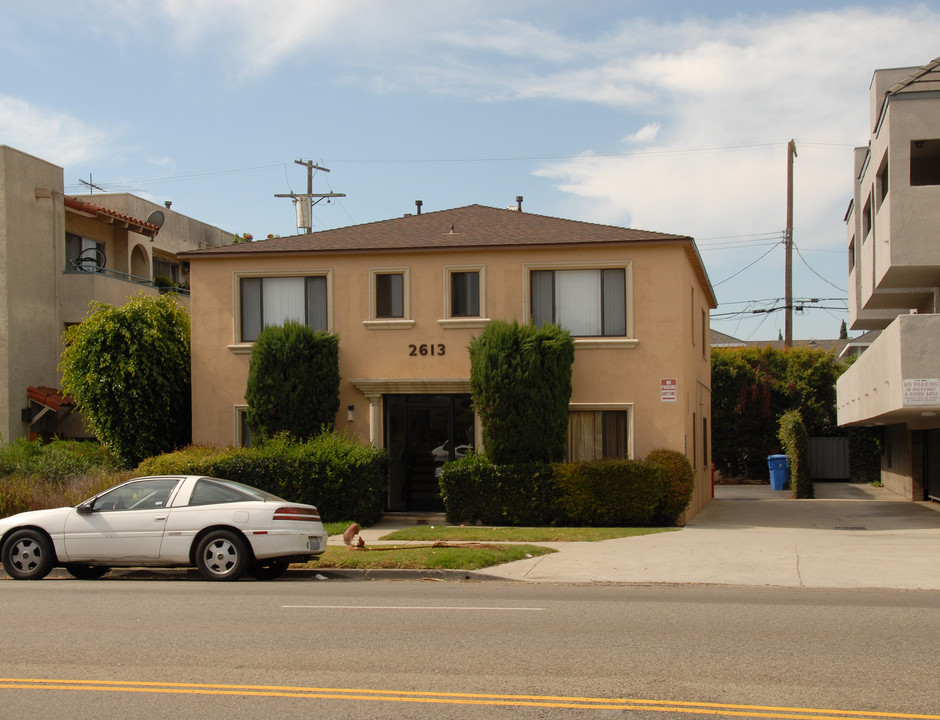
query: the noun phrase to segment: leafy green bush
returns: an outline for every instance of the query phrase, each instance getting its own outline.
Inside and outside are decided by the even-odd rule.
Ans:
[[[681,513],[688,507],[694,488],[694,472],[688,459],[683,453],[671,449],[662,448],[654,450],[647,455],[646,460],[662,467],[661,484],[662,493],[655,512],[654,521],[656,525],[675,525]]]
[[[573,526],[601,526],[622,527],[652,525],[662,494],[662,470],[658,464],[635,460],[603,460],[590,462],[555,464],[556,500],[556,519],[558,524]]]
[[[539,328],[533,325],[520,326],[517,322],[493,321],[470,344],[471,375],[470,384],[474,406],[481,417],[483,440],[488,456],[497,464],[552,462],[564,458],[568,416],[568,405],[572,390],[572,367],[574,359],[574,343],[570,333],[553,324]]]
[[[131,467],[144,458],[189,444],[191,438],[190,347],[190,327],[188,310],[173,293],[153,298],[141,293],[119,308],[95,300],[83,322],[67,328],[64,338],[66,346],[60,360],[63,392],[71,396],[97,438],[114,452],[126,467]]]
[[[799,410],[791,410],[781,416],[778,436],[785,452],[789,459],[790,471],[790,486],[793,498],[813,498],[815,493],[809,465],[809,448],[808,435]]]
[[[117,460],[98,442],[57,440],[44,444],[21,438],[0,447],[0,517],[27,511],[76,504],[125,479],[127,474],[116,472]]]
[[[305,440],[320,434],[324,428],[332,431],[339,406],[339,385],[338,336],[324,331],[315,331],[308,326],[292,320],[282,325],[265,327],[259,334],[252,349],[246,393],[248,406],[246,420],[255,440],[264,440],[286,431],[298,439]]]
[[[375,523],[382,517],[387,484],[388,458],[384,452],[363,444],[349,435],[324,432],[308,441],[294,440],[283,434],[250,448],[231,448],[191,447],[178,452],[147,459],[138,466],[136,474],[201,474],[230,479],[260,488],[289,500],[316,505],[325,521],[352,519],[363,525]]]

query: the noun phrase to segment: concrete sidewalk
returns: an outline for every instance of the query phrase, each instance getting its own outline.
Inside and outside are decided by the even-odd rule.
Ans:
[[[886,489],[851,483],[817,483],[815,500],[792,500],[788,492],[772,491],[769,485],[716,486],[715,499],[679,531],[592,543],[553,544],[560,552],[485,569],[481,574],[489,577],[547,583],[641,583],[747,585],[790,587],[940,589],[940,504],[907,502]],[[395,526],[383,523],[362,532],[366,544],[374,543]]]

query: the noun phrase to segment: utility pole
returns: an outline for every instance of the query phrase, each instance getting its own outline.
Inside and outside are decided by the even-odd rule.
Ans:
[[[312,233],[312,206],[324,198],[341,197],[346,197],[345,193],[312,193],[313,171],[331,172],[328,168],[321,167],[312,162],[300,159],[293,162],[307,168],[307,192],[303,194],[275,194],[275,197],[283,198],[287,197],[292,198],[297,206],[297,228],[304,228],[306,233]],[[314,203],[313,198],[318,198]]]
[[[787,213],[785,237],[785,330],[784,347],[788,349],[792,347],[793,341],[793,308],[792,275],[793,220],[793,173],[794,159],[797,155],[795,142],[792,138],[788,144],[787,167]]]

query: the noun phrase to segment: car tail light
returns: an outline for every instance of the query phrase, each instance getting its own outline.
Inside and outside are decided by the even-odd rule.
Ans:
[[[320,521],[321,519],[316,508],[291,507],[284,506],[276,509],[273,516],[273,520],[292,520],[309,522]]]

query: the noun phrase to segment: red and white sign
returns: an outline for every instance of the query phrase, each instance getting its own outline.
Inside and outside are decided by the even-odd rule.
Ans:
[[[678,383],[676,378],[661,378],[661,402],[678,402]]]
[[[940,379],[936,378],[928,378],[924,379],[903,379],[903,406],[940,405]]]

